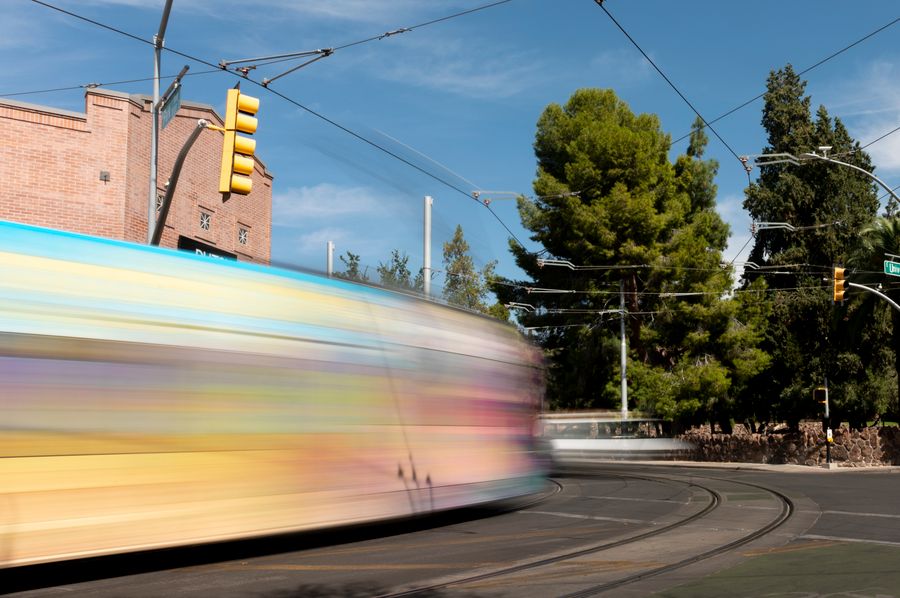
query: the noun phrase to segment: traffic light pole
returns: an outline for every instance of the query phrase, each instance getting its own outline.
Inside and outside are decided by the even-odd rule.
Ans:
[[[624,278],[620,280],[620,333],[621,339],[620,343],[621,403],[621,416],[624,421],[628,416],[628,398],[627,375],[626,371],[627,365],[627,348],[625,330],[625,318],[626,314],[625,307]]]
[[[826,376],[825,379],[825,406],[826,436],[826,463],[830,468],[831,460],[831,446],[833,439],[830,423],[829,398],[828,389],[828,381]]]
[[[883,293],[873,288],[858,284],[857,283],[847,282],[847,286],[870,292],[880,297],[888,302],[892,306],[900,312],[900,305],[896,302]]]
[[[153,230],[153,234],[150,240],[150,245],[157,246],[159,245],[171,203],[185,158],[189,151],[201,132],[206,128],[212,128],[206,120],[201,119],[197,121],[197,126],[188,138],[175,161],[172,174],[167,184],[167,188],[165,196],[161,206],[159,216],[156,222]]]
[[[153,244],[152,241],[155,237],[157,183],[158,175],[157,171],[158,159],[159,117],[159,85],[161,52],[168,20],[173,0],[167,0],[164,9],[158,32],[153,38],[154,50],[154,65],[153,96],[151,106],[151,135],[148,216],[148,228],[147,235],[148,243]]]

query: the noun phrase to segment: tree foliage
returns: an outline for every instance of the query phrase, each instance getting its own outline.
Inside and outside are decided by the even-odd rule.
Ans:
[[[383,263],[379,263],[377,270],[382,285],[391,288],[403,290],[412,290],[414,287],[414,283],[411,278],[411,272],[408,267],[409,256],[394,248],[391,254],[391,259],[387,264]]]
[[[812,159],[797,165],[785,163],[761,167],[758,179],[747,188],[744,206],[756,222],[786,222],[799,230],[765,229],[757,231],[749,260],[761,268],[744,270],[745,285],[763,278],[773,291],[763,347],[771,356],[770,364],[755,380],[770,398],[771,411],[760,417],[775,417],[793,422],[818,414],[819,407],[811,399],[812,390],[828,377],[834,411],[858,422],[876,409],[878,393],[871,393],[872,400],[865,400],[866,377],[884,369],[884,356],[859,344],[861,338],[875,339],[882,324],[873,319],[851,336],[844,320],[845,308],[832,309],[830,289],[823,281],[833,265],[846,263],[859,234],[875,218],[879,204],[872,180],[851,169]],[[832,154],[871,173],[874,166],[838,118],[832,119],[823,105],[812,115],[810,98],[805,93],[805,84],[789,65],[769,75],[762,121],[769,138],[763,154],[788,153],[798,157],[828,145]],[[782,274],[768,274],[771,266]]]
[[[496,262],[492,261],[479,270],[475,267],[474,262],[469,252],[470,248],[468,243],[465,239],[462,227],[457,225],[453,237],[443,244],[443,261],[445,277],[443,296],[448,303],[471,310],[495,316],[504,319],[505,311],[501,306],[488,306],[487,299],[490,283],[494,278],[494,270]]]
[[[335,275],[342,278],[359,282],[368,282],[368,278],[365,273],[366,272],[361,271],[360,262],[360,255],[347,251],[346,254],[339,256],[339,259],[345,264],[345,271],[336,273]]]
[[[518,264],[531,279],[514,286],[494,286],[502,300],[529,303],[538,309],[518,316],[522,324],[546,326],[538,336],[550,359],[549,395],[552,405],[568,407],[609,407],[617,404],[619,371],[617,331],[620,283],[627,311],[630,389],[635,403],[648,411],[685,419],[729,416],[735,388],[741,387],[766,364],[766,356],[755,347],[761,336],[752,312],[759,307],[721,298],[731,287],[731,269],[719,266],[729,230],[715,210],[717,162],[702,159],[707,139],[697,122],[686,153],[669,162],[670,139],[654,115],[635,115],[611,90],[583,89],[575,92],[564,106],[550,104],[539,118],[534,146],[538,162],[534,201],[518,198],[521,221],[544,250],[540,258],[514,243],[510,245]],[[592,266],[588,271],[545,265],[557,258],[578,267]],[[535,287],[571,292],[533,295],[526,290]]]

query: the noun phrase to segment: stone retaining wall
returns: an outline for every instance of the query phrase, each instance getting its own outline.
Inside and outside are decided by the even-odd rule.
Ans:
[[[826,464],[825,434],[819,422],[806,422],[800,424],[800,432],[781,432],[777,430],[766,434],[750,433],[744,425],[735,425],[733,434],[712,433],[708,425],[692,429],[678,437],[696,446],[693,456],[696,461],[767,463],[774,464],[797,464],[813,466]],[[831,448],[831,461],[842,467],[889,465],[900,465],[900,428],[896,427],[868,428],[860,431],[838,428],[833,431],[834,442]]]

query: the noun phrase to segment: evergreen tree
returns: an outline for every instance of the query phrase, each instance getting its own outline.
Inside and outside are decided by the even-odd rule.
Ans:
[[[494,278],[494,269],[497,262],[490,262],[481,271],[477,270],[469,253],[469,246],[464,237],[462,226],[458,225],[451,240],[443,244],[443,261],[446,280],[444,284],[443,297],[450,303],[468,309],[492,315],[499,315],[498,309],[488,307],[486,300],[489,282]]]
[[[744,270],[745,285],[763,277],[768,287],[775,290],[763,348],[772,356],[771,365],[758,378],[758,391],[767,394],[777,416],[794,423],[803,417],[815,416],[818,408],[811,400],[811,389],[821,384],[827,375],[832,386],[851,385],[860,372],[872,364],[841,345],[846,333],[832,314],[830,289],[821,281],[833,264],[845,263],[858,232],[872,221],[878,210],[877,194],[871,180],[848,168],[810,159],[799,166],[785,163],[761,166],[758,180],[747,188],[744,206],[756,222],[786,222],[801,230],[758,230],[749,260],[761,268]],[[827,145],[844,160],[870,172],[873,168],[868,156],[851,137],[839,119],[832,119],[821,106],[813,119],[804,83],[790,65],[769,74],[762,121],[769,138],[763,154],[788,153],[798,157]],[[767,274],[773,266],[780,274]]]
[[[900,378],[900,335],[893,333],[900,330],[900,312],[882,298],[870,293],[851,289],[846,311],[839,310],[840,325],[846,333],[839,339],[849,344],[848,351],[854,351],[862,363],[871,365],[855,371],[857,384],[848,389],[837,389],[837,397],[848,420],[860,422],[875,415],[886,415],[892,419],[900,417],[898,402]],[[886,254],[900,255],[900,219],[893,217],[877,218],[874,223],[860,232],[858,244],[848,263],[852,279],[859,284],[877,286],[896,303],[900,303],[900,287],[881,273]],[[852,390],[852,396],[844,396],[845,390]]]
[[[623,283],[628,320],[630,394],[642,408],[669,416],[687,419],[709,416],[727,420],[732,408],[730,395],[738,368],[741,376],[753,375],[766,361],[756,347],[754,333],[743,333],[736,322],[741,306],[721,299],[731,286],[731,269],[721,267],[721,253],[727,242],[728,228],[715,211],[715,161],[702,160],[707,137],[697,125],[686,154],[671,163],[668,158],[670,137],[661,131],[656,115],[636,115],[610,90],[585,89],[575,92],[565,106],[550,104],[539,119],[534,147],[538,162],[534,202],[519,197],[519,213],[533,240],[545,247],[540,258],[511,243],[518,264],[531,279],[513,286],[494,285],[502,301],[527,301],[539,309],[518,316],[521,324],[550,326],[538,335],[550,361],[548,394],[553,407],[613,407],[618,400],[619,360],[618,325],[610,329],[609,323],[618,322],[619,284]],[[541,265],[543,259],[565,259],[577,266],[592,266],[588,272]],[[530,294],[527,289],[535,287],[570,290],[559,294]]]

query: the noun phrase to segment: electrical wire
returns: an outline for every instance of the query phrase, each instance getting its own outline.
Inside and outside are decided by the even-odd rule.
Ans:
[[[298,108],[341,130],[368,145],[403,163],[439,183],[463,195],[469,199],[485,207],[488,211],[500,224],[517,244],[527,252],[527,249],[510,228],[489,205],[486,205],[472,197],[470,193],[437,175],[432,173],[362,135],[284,94],[243,74],[241,79],[249,82],[264,90],[277,96]],[[152,42],[135,35],[64,9],[48,3],[42,0],[30,0],[35,3],[91,24],[152,46]],[[233,72],[222,69],[217,65],[203,59],[181,52],[170,47],[164,46],[164,50],[179,56],[236,76]],[[487,8],[508,2],[513,0],[503,0],[480,8]],[[455,17],[450,15],[419,26],[422,26]],[[457,15],[467,14],[477,9],[473,9]]]
[[[861,151],[870,146],[880,141],[898,131],[900,131],[900,126],[899,126],[886,133],[858,148],[855,148],[849,151],[838,153],[829,155],[833,158],[848,156]]]
[[[411,26],[399,28],[363,39],[329,48],[317,51],[323,53],[319,58],[332,55],[336,51],[375,41],[379,41],[389,37],[453,19],[511,2],[513,0],[499,0],[494,2]],[[310,55],[309,51],[294,53],[297,55],[289,56],[282,55],[268,59],[264,59],[249,67],[237,67],[233,69],[245,75],[247,69],[253,69],[260,66],[306,58]],[[310,61],[278,76],[280,77],[312,62]],[[237,62],[249,62],[244,59]]]
[[[751,235],[735,256],[729,263],[729,265],[733,265],[735,261],[741,254],[750,242],[754,237],[755,236]]]
[[[8,98],[12,97],[64,91],[69,91],[81,89],[90,89],[110,86],[153,81],[155,77],[147,77],[143,78],[106,82],[95,82],[64,87],[46,89],[12,93],[0,94],[0,97],[4,97]],[[217,68],[208,70],[188,73],[182,76],[186,77],[216,73],[222,70]],[[178,75],[167,75],[160,76],[160,80],[174,79]]]
[[[687,98],[661,69],[656,64],[616,19],[612,15],[603,4],[604,0],[595,0],[595,3],[600,7],[627,38],[662,77],[677,94],[691,109],[704,124],[728,150],[742,165],[746,171],[746,166],[744,161],[700,113]],[[747,170],[748,177],[749,179],[749,170]]]
[[[399,33],[404,33],[463,16],[511,2],[513,0],[500,0],[466,10],[450,15],[445,16],[411,26],[402,28],[375,36],[366,39],[344,44],[333,48],[335,51],[370,42],[380,40]]]
[[[797,75],[802,76],[843,53],[900,21],[900,16],[890,22],[819,61],[809,67],[798,72]],[[721,120],[756,101],[764,97],[767,92],[763,92],[758,95],[750,99],[720,115],[709,122],[715,123]],[[701,128],[694,128],[688,133],[683,135],[671,143],[670,147],[681,141],[690,137],[693,133],[703,129]]]

